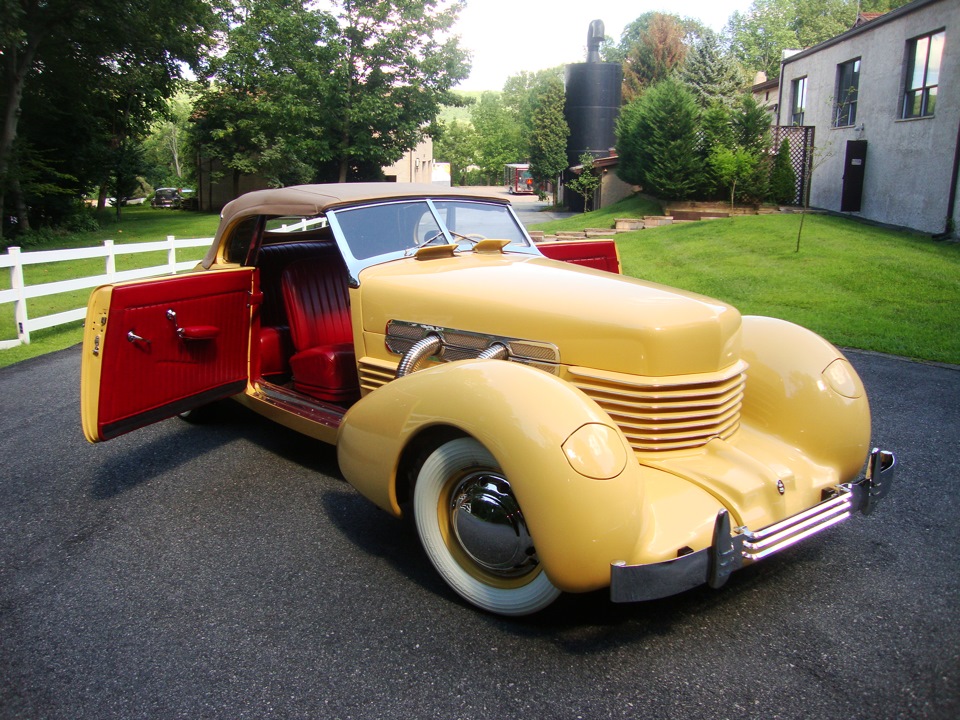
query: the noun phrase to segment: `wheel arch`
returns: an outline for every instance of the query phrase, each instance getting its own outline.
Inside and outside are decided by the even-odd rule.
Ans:
[[[338,457],[344,477],[360,492],[391,514],[403,516],[402,505],[409,499],[410,475],[429,452],[450,437],[470,436],[486,447],[509,477],[537,545],[539,555],[552,581],[564,590],[589,590],[609,583],[609,559],[629,554],[636,547],[643,523],[643,474],[620,430],[594,402],[560,378],[526,366],[500,360],[467,360],[435,366],[393,381],[363,398],[345,416],[338,437]],[[600,480],[587,477],[574,470],[561,447],[577,430],[591,424],[604,424],[619,447],[610,448],[624,458],[622,470],[614,477]]]
[[[424,427],[411,438],[402,449],[397,465],[397,469],[394,479],[394,495],[401,509],[405,509],[411,501],[417,474],[428,456],[435,450],[447,442],[462,437],[474,437],[457,426],[446,424],[437,424]]]

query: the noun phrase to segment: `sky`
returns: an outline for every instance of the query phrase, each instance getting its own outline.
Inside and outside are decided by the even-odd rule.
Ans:
[[[596,19],[604,21],[605,34],[618,42],[624,26],[647,11],[660,11],[696,18],[715,30],[722,30],[733,11],[747,11],[753,0],[685,0],[681,3],[658,0],[469,0],[453,31],[461,36],[461,46],[472,52],[472,69],[470,77],[458,85],[457,89],[470,91],[501,90],[507,78],[522,71],[534,71],[585,60],[587,34],[590,22]]]

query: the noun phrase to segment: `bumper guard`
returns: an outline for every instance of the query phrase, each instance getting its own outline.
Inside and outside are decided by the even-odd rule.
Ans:
[[[760,560],[822,531],[848,518],[857,511],[869,514],[879,500],[888,493],[893,480],[896,461],[894,453],[874,448],[870,455],[864,477],[854,482],[837,485],[824,493],[825,497],[820,503],[806,510],[760,530],[752,531],[745,527],[732,528],[727,509],[719,511],[715,522],[712,546],[665,562],[636,565],[616,562],[611,565],[611,600],[615,602],[631,602],[657,599],[679,593],[705,583],[714,588],[720,588],[732,573],[747,564]]]

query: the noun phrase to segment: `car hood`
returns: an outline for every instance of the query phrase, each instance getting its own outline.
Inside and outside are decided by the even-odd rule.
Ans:
[[[505,337],[552,343],[560,350],[560,363],[639,375],[658,376],[711,372],[727,367],[739,358],[741,320],[738,311],[725,303],[668,287],[535,256],[500,254],[463,253],[455,256],[420,260],[412,258],[369,267],[360,273],[359,302],[364,332],[382,336],[390,319]]]

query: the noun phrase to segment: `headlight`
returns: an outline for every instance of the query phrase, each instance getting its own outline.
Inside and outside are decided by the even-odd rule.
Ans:
[[[838,358],[828,365],[822,374],[829,387],[843,397],[854,399],[864,396],[864,388],[856,372],[846,359]]]
[[[622,472],[627,462],[627,451],[617,431],[609,426],[597,423],[591,423],[580,427],[563,443],[562,448],[567,459],[573,469],[581,475],[595,479],[602,480],[614,478]]]

